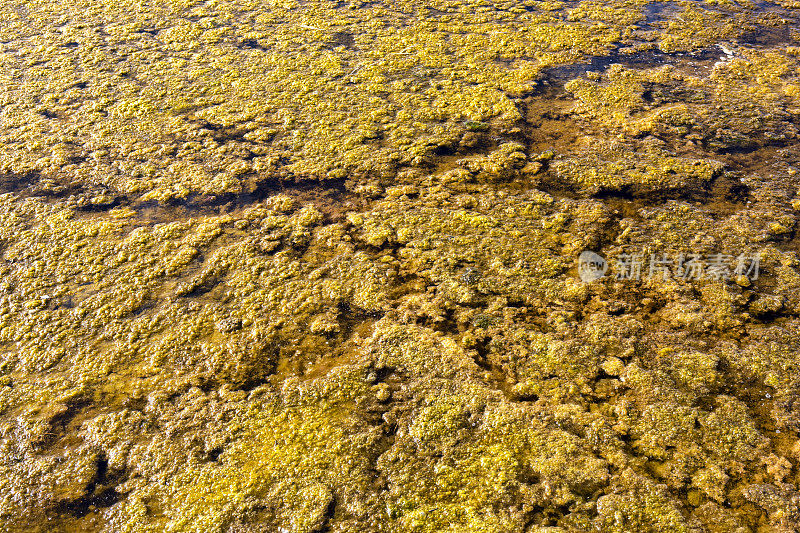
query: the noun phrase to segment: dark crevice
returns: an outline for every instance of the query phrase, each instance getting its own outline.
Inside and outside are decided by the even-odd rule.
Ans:
[[[316,529],[314,533],[331,533],[330,522],[334,518],[336,511],[337,507],[336,503],[336,495],[334,494],[331,499],[328,505],[323,514],[322,521],[321,525]]]
[[[329,43],[332,47],[342,46],[350,50],[355,50],[355,40],[352,34],[348,32],[336,32],[332,34],[331,39]]]
[[[56,507],[56,511],[60,514],[69,514],[76,518],[81,518],[98,509],[112,506],[124,496],[115,490],[115,486],[122,482],[126,477],[124,472],[109,472],[108,462],[105,456],[101,455],[97,460],[95,475],[86,488],[85,494],[77,499],[59,502]]]
[[[184,198],[171,200],[164,205],[156,201],[133,202],[132,207],[150,219],[167,221],[174,220],[176,209],[184,210],[187,216],[206,215],[211,216],[223,214],[247,207],[279,194],[284,194],[302,202],[313,204],[323,215],[323,224],[343,221],[346,213],[345,206],[346,202],[358,203],[356,198],[348,189],[346,179],[317,180],[308,180],[297,182],[276,179],[262,180],[249,192],[208,195],[193,193]]]
[[[61,410],[47,420],[49,426],[48,430],[42,438],[35,442],[37,448],[43,450],[53,445],[68,433],[71,423],[78,418],[91,403],[91,399],[86,397],[78,397],[64,404]]]
[[[223,451],[223,449],[220,445],[220,447],[216,447],[208,451],[206,455],[207,460],[212,462],[216,462],[220,459],[219,458]]]
[[[32,186],[41,180],[41,174],[37,171],[32,171],[21,174],[8,174],[0,175],[0,193],[19,193]],[[55,118],[55,115],[51,116],[45,115],[49,118]]]
[[[264,46],[260,44],[257,40],[253,39],[246,39],[239,42],[238,44],[240,48],[253,49],[264,51],[269,51],[269,47]]]
[[[418,317],[417,324],[430,329],[453,336],[459,335],[460,331],[458,323],[455,319],[455,308],[446,308],[443,316],[438,316],[434,317],[428,316],[422,316]]]
[[[699,62],[705,62],[711,65],[719,59],[720,51],[718,47],[714,46],[689,52],[663,52],[656,49],[639,51],[634,54],[628,54],[621,51],[622,45],[612,50],[605,56],[593,56],[582,62],[564,65],[549,67],[543,70],[540,82],[549,82],[541,87],[554,87],[561,90],[566,82],[584,75],[589,72],[602,73],[616,63],[628,68],[650,68],[663,65],[676,65],[684,63],[688,60],[692,61],[695,65]]]

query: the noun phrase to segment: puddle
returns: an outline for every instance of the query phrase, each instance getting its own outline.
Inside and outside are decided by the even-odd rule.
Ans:
[[[652,24],[669,19],[682,10],[682,8],[678,2],[670,1],[666,1],[662,2],[650,2],[643,7],[643,13],[645,17],[645,24]]]
[[[796,24],[784,24],[776,26],[761,26],[754,30],[743,33],[735,40],[740,44],[760,46],[761,47],[772,47],[784,45],[796,42],[793,34],[797,32],[800,25]]]
[[[561,65],[544,69],[542,73],[543,80],[551,84],[562,85],[571,80],[585,75],[589,73],[597,73],[601,74],[613,65],[618,64],[627,68],[638,69],[648,69],[668,65],[687,73],[700,76],[707,75],[711,70],[716,62],[720,61],[725,55],[724,51],[718,46],[714,46],[695,51],[668,53],[655,49],[630,53],[621,47],[613,50],[607,56],[595,56],[581,62],[567,65]]]

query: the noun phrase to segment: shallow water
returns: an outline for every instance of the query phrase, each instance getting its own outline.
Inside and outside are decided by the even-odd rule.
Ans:
[[[800,414],[800,246],[796,228],[800,199],[800,4],[793,2],[477,2],[253,2],[251,1],[6,5],[0,36],[0,471],[0,522],[6,531],[376,531],[620,531],[799,531]],[[585,250],[604,274],[590,281],[578,259]]]

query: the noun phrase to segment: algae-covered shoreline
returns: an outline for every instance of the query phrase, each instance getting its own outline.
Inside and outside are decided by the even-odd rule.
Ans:
[[[417,2],[240,1],[80,2],[65,6],[49,1],[1,3],[0,42],[0,529],[5,531],[190,532],[792,532],[800,530],[800,243],[796,230],[800,200],[800,3],[725,0],[650,2],[644,0],[491,2],[480,0]],[[645,256],[760,256],[760,275],[685,278],[675,275],[581,281],[576,260],[587,249],[615,262],[638,252]]]

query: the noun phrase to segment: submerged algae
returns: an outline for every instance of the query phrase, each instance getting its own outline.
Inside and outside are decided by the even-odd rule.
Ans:
[[[429,6],[343,5],[321,1],[264,6],[233,0],[211,8],[201,3],[157,3],[146,10],[128,2],[102,6],[74,5],[65,8],[45,1],[21,13],[9,6],[0,59],[4,67],[0,175],[16,175],[24,181],[52,180],[67,188],[101,184],[118,195],[162,202],[251,192],[267,181],[356,178],[371,174],[390,180],[406,165],[424,165],[437,151],[454,145],[471,124],[486,124],[501,133],[519,122],[519,98],[532,92],[543,68],[606,53],[621,42],[634,40],[645,2],[620,1],[603,7],[586,1],[565,12],[545,2],[486,6],[479,2],[439,2]],[[663,29],[662,48],[696,47],[740,34],[737,24],[720,13],[697,24],[692,13],[711,13],[689,5],[681,18],[691,29],[670,25]],[[697,25],[710,35],[698,43]],[[79,9],[81,17],[70,22]]]
[[[52,31],[51,21],[69,17],[78,6],[63,8],[44,2],[27,16],[11,17],[5,34],[11,50],[4,51],[4,118],[2,174],[30,175],[85,184],[97,181],[121,194],[164,202],[195,196],[216,196],[248,192],[265,180],[299,180],[356,177],[370,172],[390,179],[402,165],[420,164],[439,147],[452,145],[466,129],[462,121],[491,122],[500,129],[520,118],[514,98],[529,91],[543,63],[574,58],[576,53],[599,53],[619,37],[619,29],[607,24],[604,28],[564,22],[544,10],[497,9],[498,22],[481,15],[464,16],[471,4],[438,6],[455,16],[438,20],[400,16],[378,4],[371,9],[339,8],[335,3],[316,2],[257,9],[249,2],[227,2],[212,13],[206,6],[166,3],[147,13],[126,4],[114,4],[109,13],[85,8],[81,24],[65,24]],[[352,36],[350,46],[330,46],[330,38],[343,32]],[[522,57],[509,68],[497,68],[497,59]],[[409,13],[423,10],[415,5],[409,5]]]
[[[661,334],[628,318],[594,312],[580,327],[570,320],[595,292],[561,275],[570,266],[557,260],[601,237],[586,230],[610,215],[596,200],[556,200],[537,191],[491,195],[469,192],[470,183],[456,182],[454,190],[432,185],[414,195],[381,202],[346,225],[323,225],[310,208],[278,212],[258,205],[241,213],[128,231],[135,219],[104,225],[28,201],[42,224],[18,229],[19,251],[6,254],[10,264],[38,251],[25,242],[50,242],[45,236],[57,226],[74,253],[57,261],[42,261],[40,268],[57,268],[51,279],[96,256],[95,293],[77,302],[70,312],[87,317],[126,295],[125,280],[133,287],[147,286],[159,305],[121,313],[104,336],[129,348],[106,351],[96,345],[81,358],[67,353],[48,368],[70,377],[84,367],[82,385],[108,414],[86,411],[70,426],[80,431],[61,461],[72,472],[91,451],[107,465],[102,487],[113,484],[119,502],[78,521],[131,531],[280,527],[311,532],[327,522],[345,530],[506,531],[530,522],[568,527],[683,528],[697,520],[678,511],[685,505],[653,484],[683,487],[688,479],[701,488],[706,471],[728,476],[732,492],[754,480],[760,468],[747,462],[754,452],[769,446],[741,402],[730,398],[713,413],[693,406],[699,366],[713,373],[717,358],[738,358],[737,354],[689,357],[649,359],[646,336]],[[54,392],[27,381],[45,369],[17,333],[18,350],[7,373],[16,385],[5,390],[7,409],[24,402],[46,406],[55,401]],[[328,338],[310,332],[312,320],[326,307],[355,307],[388,313],[369,337],[346,337],[347,325]],[[285,356],[312,365],[344,349],[352,360],[308,381],[271,374]],[[199,251],[165,278],[161,257],[184,257],[173,253],[189,242]],[[70,336],[91,334],[84,324],[43,318],[59,310],[39,309],[37,320],[72,329]],[[9,269],[23,294],[41,294],[27,268]],[[42,474],[5,467],[13,493]],[[206,280],[181,298],[162,296],[197,275]],[[235,310],[238,325],[221,336],[215,324]],[[610,497],[597,502],[591,494],[611,483],[624,504]],[[17,425],[36,416],[17,414],[16,442],[33,443]],[[98,484],[80,476],[69,499]],[[477,308],[496,318],[480,329],[473,324]],[[718,375],[700,383],[711,394],[728,378]],[[254,244],[267,236],[281,243],[265,254]],[[65,498],[56,492],[37,501],[47,510]],[[602,360],[617,360],[608,379],[599,377]],[[136,389],[131,390],[113,375],[138,375]],[[375,230],[387,235],[384,249],[369,243]],[[597,409],[596,399],[613,391],[610,409]],[[371,386],[377,379],[389,385],[390,401]],[[466,261],[480,275],[470,282],[461,275]],[[292,246],[298,228],[310,228],[310,238]],[[139,285],[135,276],[113,277],[139,269],[150,285]],[[33,449],[19,452],[49,470]],[[118,232],[124,237],[117,243],[96,238]],[[465,197],[473,197],[475,207],[464,211]],[[679,424],[679,412],[688,412],[688,425]],[[51,429],[58,414],[50,414],[44,424]],[[629,472],[612,482],[609,471]],[[6,502],[6,513],[25,504]],[[204,265],[190,266],[201,253]],[[375,289],[363,285],[374,276]]]
[[[541,95],[543,68],[606,53],[618,43],[692,49],[735,38],[743,29],[716,15],[728,9],[749,13],[751,6],[707,2],[648,36],[640,35],[646,2],[599,4],[443,2],[424,9],[413,3],[346,5],[281,2],[266,7],[244,2],[88,6],[83,23],[70,24],[63,8],[12,9],[2,33],[4,67],[2,185],[12,192],[1,196],[0,413],[1,524],[11,531],[570,531],[725,531],[798,529],[797,491],[800,271],[795,240],[798,95],[796,51],[741,46],[703,74],[696,69],[615,67],[571,81],[559,95]],[[591,248],[613,259],[626,250],[737,253],[760,246],[765,275],[749,284],[656,278],[636,283],[610,279],[584,285],[575,274],[574,257]],[[310,181],[312,194],[334,177],[365,201],[329,210],[272,191],[279,181]],[[180,201],[212,201],[210,210],[163,223],[148,219],[146,206],[155,199],[168,220]],[[585,138],[547,146],[563,117]],[[550,131],[533,133],[530,113],[540,113]]]

